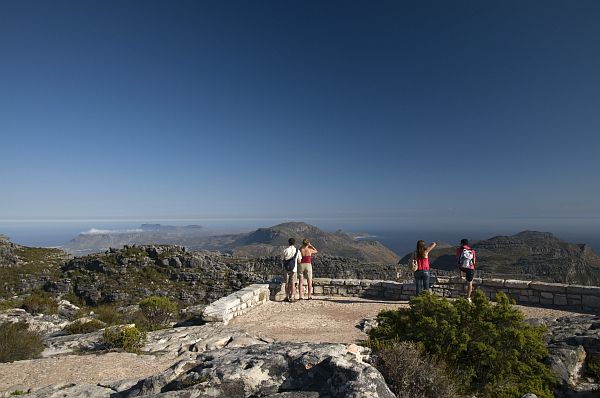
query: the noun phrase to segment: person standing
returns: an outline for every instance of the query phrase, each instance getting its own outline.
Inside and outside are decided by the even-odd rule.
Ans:
[[[414,273],[416,288],[416,294],[418,295],[422,290],[428,291],[430,286],[429,287],[430,279],[430,269],[429,260],[428,256],[431,250],[435,248],[437,244],[433,242],[427,247],[424,240],[419,240],[416,246],[416,250],[413,254],[413,258],[415,258],[417,262],[418,266],[417,270]]]
[[[318,253],[317,249],[306,239],[304,239],[303,244],[300,250],[301,256],[302,257],[300,263],[298,267],[299,291],[299,299],[303,300],[303,279],[306,278],[307,282],[307,289],[308,300],[312,299],[312,266],[311,259],[312,255]]]
[[[469,243],[468,239],[462,239],[459,246],[456,250],[457,263],[459,267],[461,273],[461,277],[465,275],[467,286],[467,300],[471,303],[471,296],[473,288],[474,270],[476,263],[476,254],[475,250],[469,247]]]
[[[289,246],[283,250],[281,257],[284,269],[285,292],[286,296],[285,301],[291,302],[295,302],[296,290],[295,286],[297,267],[302,258],[300,251],[295,246],[295,239],[293,238],[288,239]]]

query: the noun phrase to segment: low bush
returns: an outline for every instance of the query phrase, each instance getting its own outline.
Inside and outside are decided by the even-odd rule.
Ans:
[[[28,330],[28,325],[25,323],[5,323],[0,325],[0,362],[9,362],[34,358],[38,357],[43,350],[44,346],[41,337],[37,334]]]
[[[372,342],[371,347],[374,353],[372,363],[382,374],[393,393],[399,398],[453,398],[458,397],[457,389],[447,371],[446,366],[443,362],[437,361],[413,343],[395,340],[386,342]]]
[[[137,353],[142,348],[146,341],[146,332],[139,329],[133,326],[127,327],[114,327],[106,328],[103,333],[103,343],[109,348],[119,348],[124,350],[124,351]]]
[[[378,315],[379,325],[368,334],[372,345],[374,341],[391,341],[395,339],[414,342],[434,358],[443,359],[449,367],[458,385],[460,393],[497,398],[519,397],[529,392],[534,393],[541,398],[551,398],[555,379],[550,370],[544,363],[548,353],[543,338],[546,329],[527,325],[523,320],[523,314],[511,305],[507,296],[499,292],[496,305],[492,303],[478,290],[470,303],[463,299],[451,302],[430,294],[422,294],[410,300],[410,308],[383,312]]]
[[[586,373],[593,378],[596,382],[600,382],[600,353],[598,354],[590,354],[590,355],[587,361],[586,368]]]
[[[53,297],[47,293],[43,292],[35,292],[28,296],[23,300],[21,304],[21,308],[32,314],[57,314],[59,308],[58,301]]]
[[[12,299],[7,299],[5,300],[0,300],[0,311],[16,308],[21,308],[21,301]]]
[[[151,296],[139,302],[140,310],[148,321],[149,329],[151,330],[155,330],[168,327],[170,322],[174,319],[177,313],[177,304],[173,303],[166,297]]]
[[[116,306],[112,305],[104,304],[91,309],[94,313],[96,318],[102,322],[106,323],[108,325],[116,325],[124,323],[124,317],[122,313],[118,311]]]
[[[99,330],[106,326],[103,322],[94,319],[86,322],[75,321],[66,326],[63,330],[69,334],[80,334],[91,333]]]

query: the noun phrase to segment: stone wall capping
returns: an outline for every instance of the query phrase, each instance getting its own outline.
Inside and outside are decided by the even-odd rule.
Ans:
[[[576,294],[598,296],[600,297],[600,287],[594,286],[572,285],[568,285],[566,289],[567,290],[567,294]]]
[[[208,305],[203,312],[203,320],[210,322],[222,322],[226,325],[233,318],[246,312],[255,306],[269,300],[271,293],[271,287],[277,290],[277,286],[281,287],[281,284],[253,284],[218,300]]]
[[[563,284],[554,283],[540,282],[534,281],[530,283],[529,287],[534,290],[544,291],[545,292],[566,293],[566,289],[567,285]]]
[[[505,280],[504,283],[504,287],[516,289],[528,289],[530,284],[531,284],[531,281],[518,280],[514,280],[510,279],[512,280]]]
[[[505,282],[503,279],[489,278],[483,278],[482,284],[483,286],[496,287],[503,287]]]

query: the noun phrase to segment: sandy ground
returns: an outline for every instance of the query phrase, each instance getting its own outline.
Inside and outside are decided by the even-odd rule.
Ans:
[[[97,355],[74,355],[13,362],[14,363],[0,363],[0,391],[4,391],[12,387],[21,386],[26,388],[39,387],[61,383],[86,383],[93,384],[126,379],[146,377],[157,373],[172,365],[173,359],[164,359],[150,355],[139,355],[127,353],[113,353]],[[11,388],[12,392],[18,388]]]
[[[243,330],[255,336],[272,338],[277,341],[312,341],[346,343],[352,343],[365,339],[366,335],[356,327],[361,320],[374,317],[382,310],[409,306],[406,301],[380,301],[357,298],[329,297],[314,297],[314,300],[304,300],[293,303],[275,302],[268,302],[231,321],[230,325]],[[148,355],[139,355],[124,353],[108,353],[100,355],[67,356],[0,364],[0,391],[5,391],[14,386],[37,387],[60,383],[99,383],[123,379],[142,378],[159,372],[171,366],[174,360]],[[527,318],[573,316],[578,314],[570,312],[532,307],[516,306],[522,310]]]
[[[359,298],[329,297],[313,296],[313,300],[302,300],[291,303],[270,301],[254,309],[250,312],[231,321],[229,325],[243,330],[255,336],[272,338],[278,341],[307,341],[345,343],[353,343],[365,339],[366,335],[355,326],[363,319],[375,317],[379,312],[385,309],[397,309],[401,307],[407,307],[408,303],[404,301],[386,301],[368,300]]]

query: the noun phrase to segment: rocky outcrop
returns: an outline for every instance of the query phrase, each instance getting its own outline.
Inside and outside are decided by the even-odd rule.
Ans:
[[[147,354],[154,354],[173,358],[188,359],[199,352],[218,349],[225,347],[237,347],[250,344],[266,344],[267,341],[254,338],[246,333],[226,326],[220,323],[213,323],[204,325],[174,328],[148,332],[146,344],[141,348],[141,352]],[[105,349],[102,339],[103,330],[85,334],[54,336],[45,339],[46,349],[42,352],[42,357],[79,353],[87,353]]]
[[[312,393],[316,396],[345,397],[371,397],[390,398],[394,397],[380,373],[361,359],[366,350],[353,346],[307,343],[272,343],[235,348],[228,348],[202,353],[192,360],[180,362],[161,374],[142,380],[129,390],[122,392],[123,397],[135,397],[166,393],[175,394],[166,396],[183,396],[176,393],[183,393],[188,397],[222,396],[231,398],[256,396],[275,397],[287,392],[288,396],[303,396],[289,394],[295,392]]]
[[[307,343],[276,343],[269,339],[259,339],[219,323],[212,323],[200,326],[168,329],[149,333],[147,343],[141,351],[157,356],[173,358],[173,366],[153,376],[137,380],[117,380],[96,385],[90,384],[61,384],[44,387],[31,392],[31,396],[46,398],[62,396],[85,397],[133,397],[150,396],[173,397],[248,397],[252,396],[275,397],[393,397],[380,373],[363,359],[369,355],[369,350],[355,345]],[[100,331],[84,335],[49,338],[47,343],[54,349],[55,354],[94,350],[100,342]],[[23,386],[22,391],[28,391],[29,387]]]
[[[556,319],[534,319],[527,322],[536,325],[542,325],[548,328],[548,339],[547,343],[550,354],[550,367],[559,380],[561,388],[555,395],[559,397],[596,397],[600,386],[600,380],[590,373],[588,366],[594,356],[600,357],[600,316],[584,316],[568,317]]]
[[[9,322],[12,323],[17,323],[22,322],[28,324],[28,329],[41,335],[42,336],[49,336],[62,330],[66,326],[68,325],[69,321],[57,314],[51,315],[40,314],[36,315],[29,314],[23,309],[16,308],[3,311],[0,312],[0,324]]]
[[[18,259],[14,252],[15,245],[9,241],[8,237],[0,234],[0,267],[11,267],[17,264]]]
[[[67,262],[62,268],[63,287],[69,281],[74,293],[91,305],[103,303],[119,303],[124,304],[137,302],[142,298],[152,295],[165,296],[186,306],[204,304],[211,302],[248,284],[260,280],[259,276],[240,267],[232,267],[230,263],[238,264],[231,257],[211,252],[189,252],[184,247],[175,245],[151,245],[149,246],[126,246],[122,249],[112,249],[102,254],[96,254],[75,258]]]

